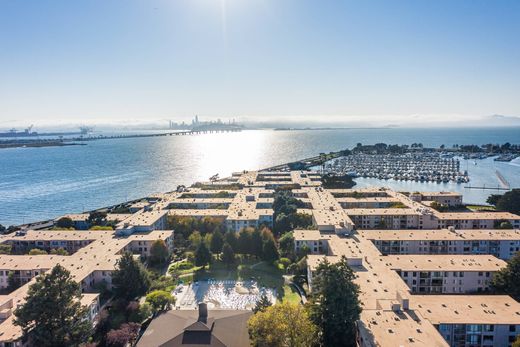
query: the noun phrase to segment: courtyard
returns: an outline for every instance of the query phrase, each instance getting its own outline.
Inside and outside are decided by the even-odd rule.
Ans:
[[[234,309],[239,310],[252,309],[261,296],[265,294],[272,303],[276,303],[276,289],[268,288],[259,286],[257,282],[253,280],[242,281],[230,280],[222,280],[206,279],[208,280],[199,281],[186,285],[179,285],[173,293],[176,298],[176,309],[195,309],[200,301],[208,304],[209,308],[216,309]]]

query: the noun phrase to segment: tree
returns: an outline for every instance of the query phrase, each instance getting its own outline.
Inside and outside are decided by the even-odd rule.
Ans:
[[[50,251],[50,254],[65,256],[67,256],[69,255],[68,251],[61,247],[57,248],[55,248]]]
[[[154,264],[164,264],[168,259],[169,255],[169,251],[167,246],[164,240],[160,239],[156,239],[152,244],[150,248],[150,262]]]
[[[297,253],[297,258],[300,259],[304,258],[311,253],[311,249],[309,247],[305,242],[300,248],[298,252]]]
[[[509,212],[515,214],[520,214],[520,189],[516,188],[518,189],[513,189],[509,191],[502,195],[493,194],[488,197],[487,200],[488,203],[495,206],[497,210],[502,211]]]
[[[175,304],[175,299],[171,296],[170,292],[162,290],[155,290],[146,295],[146,302],[150,304],[154,312],[158,312],[163,311],[169,309],[170,305]]]
[[[513,228],[512,224],[508,221],[501,221],[498,226],[498,229],[513,229]]]
[[[518,335],[513,343],[511,347],[520,347],[520,335]]]
[[[57,220],[56,225],[57,227],[67,229],[74,228],[74,224],[73,220],[69,217],[63,217]]]
[[[355,323],[359,319],[361,311],[359,299],[359,286],[354,283],[355,276],[352,270],[347,263],[346,257],[342,256],[339,262],[332,264],[326,260],[320,263],[316,269],[313,279],[313,298],[310,306],[311,318],[320,330],[320,336],[322,345],[327,346],[356,346],[356,328]]]
[[[235,256],[235,254],[231,246],[226,242],[223,247],[222,254],[222,260],[228,267],[232,266],[235,262],[236,261]]]
[[[210,251],[209,251],[204,242],[201,242],[196,250],[195,255],[195,265],[198,266],[202,266],[203,268],[210,263],[212,259]]]
[[[211,252],[218,255],[218,254],[222,252],[222,250],[224,242],[224,238],[221,232],[217,230],[212,234],[211,238],[210,247]]]
[[[11,252],[12,246],[9,244],[0,244],[0,254],[11,254]]]
[[[296,213],[292,215],[292,228],[294,229],[298,228],[303,229],[307,229],[313,225],[312,219],[312,215],[304,213]]]
[[[89,214],[88,221],[91,226],[101,226],[105,225],[107,215],[107,211],[94,211]]]
[[[279,213],[275,218],[275,225],[274,230],[278,236],[279,235],[280,235],[291,230],[292,229],[291,220],[290,216],[289,216],[284,213]]]
[[[497,206],[496,205],[501,197],[503,196],[499,194],[491,194],[487,199],[487,200],[485,201],[491,205]]]
[[[129,301],[130,300],[143,295],[146,293],[150,285],[150,278],[145,268],[139,261],[135,260],[131,253],[125,252],[117,262],[116,269],[113,273],[112,278],[113,289],[115,297]]]
[[[253,311],[255,314],[259,312],[264,312],[268,307],[272,306],[272,303],[271,302],[265,294],[262,294],[259,301],[258,300],[253,310]]]
[[[194,231],[189,237],[188,239],[190,244],[190,248],[193,249],[197,249],[202,242],[203,241],[200,232],[196,231]]]
[[[496,292],[501,293],[507,294],[513,297],[515,300],[520,301],[520,252],[517,252],[508,262],[507,266],[496,272],[492,279],[491,286]]]
[[[203,241],[208,249],[210,249],[211,242],[212,236],[212,234],[210,233],[208,233],[204,235],[203,240]]]
[[[263,248],[263,242],[262,233],[260,230],[256,229],[251,232],[251,241],[250,248],[251,254],[258,258],[262,258]]]
[[[48,253],[44,250],[37,248],[33,248],[27,253],[30,255],[47,255]]]
[[[241,230],[240,231],[238,235],[238,253],[245,254],[243,255],[251,254],[252,246],[251,234],[251,230],[249,228],[245,228]]]
[[[138,335],[140,329],[140,325],[136,323],[131,322],[129,323],[125,323],[121,325],[119,329],[115,329],[111,330],[107,333],[106,340],[107,346],[114,347],[122,347],[126,346],[129,342],[133,341]]]
[[[29,334],[33,345],[46,347],[71,346],[78,346],[87,340],[92,331],[92,325],[89,319],[86,319],[88,315],[88,309],[80,304],[81,294],[80,285],[73,280],[69,271],[57,264],[50,272],[36,278],[36,282],[29,287],[25,303],[19,306],[14,312],[15,317],[14,324],[20,326],[25,336]]]
[[[284,302],[280,304],[268,307],[264,311],[260,311],[251,316],[248,322],[248,328],[251,341],[253,346],[268,346],[301,347],[306,347],[315,345],[317,341],[317,328],[311,321],[308,314],[303,306]]]
[[[274,240],[270,239],[267,239],[263,244],[263,250],[262,259],[268,262],[273,262],[279,259],[279,254]]]
[[[21,286],[21,281],[19,277],[15,275],[14,271],[10,271],[12,272],[9,272],[7,280],[8,285],[7,288],[8,291],[11,292],[17,289]]]
[[[237,253],[238,251],[238,242],[237,237],[235,232],[230,231],[225,234],[224,239],[225,243],[228,243],[231,247],[234,253]]]
[[[263,227],[261,230],[261,233],[262,241],[265,241],[269,239],[275,240],[275,238],[271,230],[267,227]]]
[[[97,231],[104,230],[112,230],[114,229],[113,226],[107,225],[101,226],[103,225],[95,225],[91,227],[90,226],[89,230]]]
[[[448,211],[448,206],[446,205],[444,205],[436,201],[432,201],[434,202],[431,202],[430,207],[440,212],[444,212]]]
[[[294,237],[292,232],[286,232],[280,237],[279,242],[279,247],[281,252],[284,257],[293,258],[294,258],[294,250],[295,246],[294,241]]]

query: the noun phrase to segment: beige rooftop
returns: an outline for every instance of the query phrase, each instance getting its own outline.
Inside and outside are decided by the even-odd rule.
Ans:
[[[516,229],[484,229],[452,230],[445,229],[421,230],[361,230],[358,232],[365,237],[372,240],[405,241],[419,240],[436,241],[440,241],[444,240],[448,241],[495,240],[520,240],[520,230]]]
[[[491,255],[422,255],[390,255],[382,257],[390,268],[398,270],[411,271],[497,271],[506,266],[506,262]]]

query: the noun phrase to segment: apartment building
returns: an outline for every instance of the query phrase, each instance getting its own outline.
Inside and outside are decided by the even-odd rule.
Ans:
[[[504,221],[510,223],[514,229],[520,229],[520,216],[519,216],[506,212],[438,212],[434,211],[435,217],[438,221],[438,229],[453,227],[456,229],[491,229],[496,228],[499,223]]]
[[[409,287],[412,293],[429,294],[435,293],[440,294],[450,294],[473,293],[484,292],[488,290],[493,276],[495,272],[506,266],[505,262],[493,256],[487,255],[473,255],[469,256],[463,255],[390,255],[383,258],[389,267],[397,272]]]
[[[309,250],[309,254],[327,254],[327,242],[322,236],[319,230],[294,230],[294,238],[295,240],[294,245],[296,254],[298,254],[305,249]]]
[[[409,194],[409,198],[413,200],[419,202],[432,202],[434,201],[442,205],[453,207],[458,206],[463,204],[463,198],[462,194],[454,192],[414,192]]]
[[[359,232],[372,241],[383,255],[399,254],[488,254],[504,260],[508,260],[516,253],[520,251],[520,230],[515,229],[463,230],[452,229],[428,230],[363,230]]]
[[[448,344],[455,347],[492,346],[510,346],[520,333],[520,324],[518,306],[518,302],[508,296],[496,295],[413,295],[413,304],[424,318],[429,320],[436,328]]]
[[[13,245],[17,252],[24,252],[34,245],[39,246],[43,249],[51,249],[65,245],[71,245],[73,251],[66,256],[54,255],[28,255],[24,254],[0,255],[0,288],[7,289],[9,284],[9,276],[18,282],[19,287],[0,297],[0,346],[23,346],[25,342],[21,340],[22,333],[19,327],[13,324],[13,312],[17,305],[23,302],[26,296],[30,285],[35,281],[35,277],[45,272],[59,264],[68,270],[76,281],[80,284],[83,295],[81,303],[88,307],[89,319],[94,320],[99,310],[99,298],[96,292],[102,283],[111,289],[112,283],[112,274],[121,255],[125,251],[133,252],[136,257],[146,257],[150,255],[150,246],[158,239],[163,240],[170,251],[173,251],[173,230],[155,230],[144,232],[134,232],[130,235],[119,235],[117,231],[105,230],[68,230],[64,231],[56,230],[28,230],[23,233],[0,235],[0,243]]]
[[[357,203],[352,198],[353,190],[325,190],[340,204],[341,212],[353,223],[353,229],[347,234],[333,233],[331,227],[294,231],[296,251],[305,245],[311,251],[307,259],[309,285],[311,289],[316,269],[324,259],[336,263],[343,255],[356,274],[356,282],[361,288],[360,299],[363,304],[361,319],[358,323],[358,345],[363,346],[509,346],[517,335],[520,322],[520,304],[509,297],[478,295],[486,292],[495,273],[507,265],[504,261],[516,253],[520,236],[518,230],[471,228],[460,230],[453,228],[439,228],[439,221],[449,217],[463,225],[465,220],[490,220],[489,227],[506,216],[515,221],[516,216],[499,213],[487,215],[466,211],[456,216],[444,216],[420,202],[410,199],[409,195],[386,190],[367,191],[365,197],[359,192],[355,193]],[[335,204],[330,202],[326,205],[313,204],[311,199],[317,187],[296,190],[305,205],[301,212],[316,215],[315,207],[325,210],[327,205],[342,218]],[[426,198],[455,206],[459,204],[460,197],[445,193]],[[446,195],[453,200],[439,200]],[[476,304],[467,304],[474,299]]]

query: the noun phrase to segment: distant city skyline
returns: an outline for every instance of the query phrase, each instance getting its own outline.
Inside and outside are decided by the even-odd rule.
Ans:
[[[29,1],[0,1],[0,129],[28,127],[73,126],[84,124],[140,126],[167,125],[169,121],[190,121],[196,114],[207,120],[231,119],[260,126],[503,126],[520,125],[520,44],[520,1],[448,1],[422,2],[400,1],[373,2],[333,1],[318,3],[313,1],[239,0],[160,0],[119,2],[96,0],[85,2],[27,0]]]

